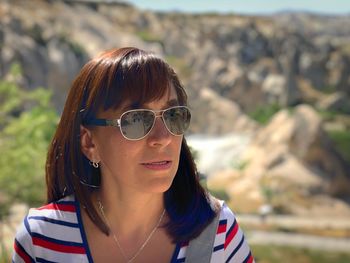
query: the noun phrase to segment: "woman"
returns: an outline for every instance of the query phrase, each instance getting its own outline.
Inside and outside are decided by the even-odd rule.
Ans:
[[[190,245],[207,238],[203,235],[209,235],[212,242],[203,241],[211,246],[207,250],[210,262],[252,262],[253,258],[233,214],[226,205],[210,198],[207,192],[201,187],[191,153],[183,136],[190,123],[191,114],[187,106],[187,96],[177,76],[167,63],[150,53],[134,48],[121,48],[105,52],[85,65],[75,80],[68,95],[62,116],[49,150],[46,167],[47,205],[29,212],[15,238],[13,262],[182,262],[186,261],[203,262],[199,252],[203,245]]]

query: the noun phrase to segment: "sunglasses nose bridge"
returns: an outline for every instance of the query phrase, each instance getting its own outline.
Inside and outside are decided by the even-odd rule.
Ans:
[[[161,118],[162,120],[164,125],[166,126],[164,118],[164,110],[159,110],[161,111],[153,111],[154,117],[154,125],[155,123],[157,118]]]
[[[153,129],[156,124],[156,120],[157,118],[161,118],[163,124],[167,131],[168,132],[172,134],[166,123],[165,119],[164,118],[164,110],[160,110],[162,111],[153,111],[154,117]]]
[[[159,110],[161,111],[152,111],[155,117],[155,118],[160,117],[162,117],[164,112],[164,110]]]

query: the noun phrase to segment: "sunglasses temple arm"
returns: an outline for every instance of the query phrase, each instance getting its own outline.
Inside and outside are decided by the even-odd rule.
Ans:
[[[120,119],[105,119],[105,124],[106,122],[105,126],[107,126],[120,127],[120,123],[121,123]]]
[[[106,119],[92,119],[86,122],[87,125],[100,126],[110,126],[119,127],[120,125],[120,119],[112,119],[114,120]]]

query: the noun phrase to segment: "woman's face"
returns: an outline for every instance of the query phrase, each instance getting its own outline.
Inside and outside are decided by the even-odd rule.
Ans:
[[[169,133],[163,122],[162,118],[156,118],[154,126],[148,135],[143,139],[136,141],[131,141],[124,138],[118,128],[112,127],[97,127],[92,130],[92,138],[96,148],[97,157],[100,162],[100,166],[102,178],[102,187],[107,187],[116,186],[122,190],[131,189],[144,192],[153,193],[165,192],[170,186],[174,178],[178,168],[181,147],[183,136],[175,136]],[[178,104],[177,95],[175,90],[172,86],[162,99],[140,106],[140,108],[155,110],[162,110]],[[130,109],[131,101],[122,106],[123,109],[111,110],[99,114],[97,118],[114,119],[119,118],[123,112]]]

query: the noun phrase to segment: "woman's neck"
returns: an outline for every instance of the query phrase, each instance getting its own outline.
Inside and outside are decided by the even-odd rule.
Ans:
[[[158,220],[164,209],[163,193],[142,193],[134,191],[121,191],[123,192],[106,190],[102,186],[101,189],[95,193],[94,199],[98,210],[100,210],[98,203],[100,202],[103,207],[103,211],[109,222],[112,230],[117,231],[119,235],[129,235],[133,233],[146,233],[157,224]]]

